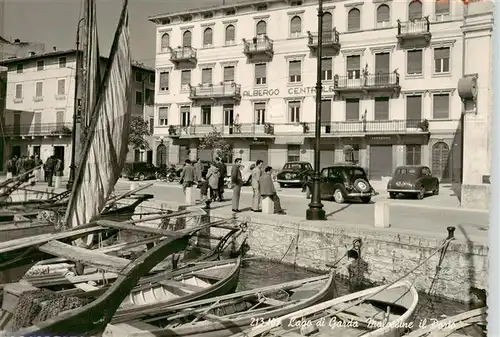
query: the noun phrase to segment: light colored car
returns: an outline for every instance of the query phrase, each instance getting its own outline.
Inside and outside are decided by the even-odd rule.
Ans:
[[[251,176],[252,170],[255,166],[255,162],[249,161],[242,161],[240,168],[242,175],[242,179],[244,183],[244,185],[246,185],[250,184],[251,180]],[[227,167],[227,176],[225,179],[225,184],[228,188],[232,188],[231,178],[230,180],[232,169],[234,168],[235,164],[228,164]]]

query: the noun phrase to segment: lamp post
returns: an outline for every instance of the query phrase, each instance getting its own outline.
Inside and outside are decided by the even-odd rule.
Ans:
[[[79,58],[80,32],[81,24],[85,19],[85,17],[79,20],[77,27],[76,40],[76,50],[75,79],[74,98],[73,102],[74,106],[73,118],[72,137],[72,148],[71,157],[70,174],[67,185],[67,189],[70,190],[72,187],[75,178],[76,160],[76,131],[79,107],[78,102],[78,91],[80,63],[79,61],[80,57]]]
[[[160,156],[159,161],[157,158],[157,164],[160,163],[159,167],[160,166],[163,165],[163,159],[164,161],[163,155],[164,157],[163,151],[160,152]],[[164,136],[162,136],[164,135],[160,136],[160,144],[163,145],[164,143]],[[166,165],[166,162],[165,163]]]
[[[323,31],[322,23],[323,13],[322,0],[319,0],[318,17],[318,35],[317,60],[317,73],[316,96],[316,111],[315,134],[314,159],[314,170],[311,202],[309,203],[309,207],[306,212],[306,220],[326,220],[326,215],[321,202],[320,187],[320,148],[321,126],[321,91],[322,93],[321,68]]]

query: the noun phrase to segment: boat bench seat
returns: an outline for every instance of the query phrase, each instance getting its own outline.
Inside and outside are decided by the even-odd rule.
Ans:
[[[198,292],[206,289],[206,288],[195,285],[185,283],[169,279],[165,280],[158,281],[158,283],[164,286],[168,287],[172,287],[181,288],[192,291],[193,292]]]

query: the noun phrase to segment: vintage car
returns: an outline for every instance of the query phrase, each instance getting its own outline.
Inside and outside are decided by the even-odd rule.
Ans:
[[[313,166],[308,162],[298,161],[296,162],[289,162],[284,165],[282,170],[277,174],[277,181],[280,187],[291,186],[302,186],[304,183],[313,172]]]
[[[370,184],[365,171],[362,167],[352,164],[335,164],[321,170],[320,193],[322,199],[328,199],[333,198],[335,202],[340,203],[350,200],[359,199],[364,203],[368,203],[371,201],[371,197],[378,194]],[[306,194],[306,198],[311,198],[313,180],[308,180],[304,185],[303,190]]]
[[[124,165],[121,176],[124,178],[129,178],[127,179],[132,180],[139,179],[137,180],[156,179],[156,173],[158,169],[157,167],[150,163],[144,162],[129,162]]]
[[[388,183],[387,190],[391,199],[395,199],[398,194],[413,195],[419,199],[423,199],[427,193],[431,193],[435,195],[439,194],[439,179],[432,176],[430,169],[426,166],[418,165],[407,165],[397,167],[392,178]]]

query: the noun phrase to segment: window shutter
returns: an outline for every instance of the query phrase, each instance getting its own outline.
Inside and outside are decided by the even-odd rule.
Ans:
[[[382,73],[386,74],[390,73],[390,68],[389,70],[390,64],[390,54],[388,53],[378,53],[377,55],[376,53],[375,68],[375,72],[378,73]]]
[[[347,59],[347,71],[358,70],[360,70],[361,67],[360,62],[360,56],[358,55],[354,55],[352,56],[348,56]]]
[[[64,122],[64,111],[57,111],[56,114],[56,123],[59,124],[63,124]]]
[[[409,18],[410,20],[414,19],[418,19],[422,18],[422,3],[418,0],[413,0],[409,5]]]
[[[407,110],[406,119],[409,120],[413,120],[420,121],[422,116],[422,96],[418,95],[419,96],[408,96],[407,99]]]
[[[410,74],[418,74],[422,73],[422,50],[415,50],[413,51],[408,51],[408,66],[408,71],[406,71]]]
[[[160,119],[164,119],[168,118],[168,107],[160,107],[158,112],[159,116]]]
[[[444,47],[446,48],[435,48],[434,51],[434,58],[437,59],[448,59],[450,56],[450,48],[448,47]]]
[[[232,66],[226,66],[228,67],[224,67],[224,81],[226,82],[230,82],[234,81],[234,67]]]
[[[65,81],[64,79],[60,79],[59,81],[58,79],[58,95],[64,95],[65,93]]]
[[[300,33],[301,31],[301,18],[297,16],[294,16],[291,20],[291,25],[290,29],[291,33]]]
[[[449,94],[435,94],[433,97],[433,117],[436,119],[445,119],[449,117]]]
[[[36,85],[36,97],[41,97],[43,94],[43,82],[37,82]]]
[[[17,99],[23,98],[22,95],[22,84],[17,84],[16,87],[16,98],[19,98]]]
[[[360,10],[356,8],[354,8],[350,10],[348,14],[348,31],[355,31],[360,29]]]
[[[211,28],[206,28],[204,31],[204,39],[203,44],[206,45],[212,45],[212,39],[213,33]]]
[[[169,73],[167,72],[163,72],[161,73],[160,74],[160,90],[167,90],[169,85]]]
[[[256,64],[255,67],[255,78],[265,78],[266,76],[266,64]]]
[[[322,100],[321,103],[321,116],[322,122],[326,122],[327,123],[331,121],[331,106],[332,104],[331,100]]]
[[[266,34],[266,28],[267,25],[265,21],[262,20],[258,22],[256,27],[257,35],[262,35]]]
[[[190,107],[188,106],[182,106],[181,109],[181,114],[186,114],[190,112]]]
[[[206,84],[207,83],[212,83],[212,69],[210,68],[205,68],[207,69],[202,69],[202,83]]]
[[[225,41],[227,42],[231,41],[235,41],[235,27],[232,25],[228,25],[226,28],[226,37]]]
[[[435,11],[436,15],[437,15],[449,14],[449,0],[436,0],[435,5]]]
[[[181,83],[182,85],[186,85],[190,84],[191,74],[190,70],[183,70],[181,74]]]
[[[254,105],[255,110],[265,110],[265,105],[267,104],[263,103],[255,103],[255,107]]]
[[[326,32],[324,33],[331,31],[333,28],[333,24],[332,17],[331,13],[327,12],[326,11],[323,15],[323,19],[322,24],[323,32]]]
[[[290,76],[294,76],[301,75],[301,62],[300,60],[296,60],[294,61],[290,61],[289,64],[289,74]]]
[[[355,99],[347,99],[346,102],[346,120],[359,120],[359,100]]]
[[[333,70],[332,69],[332,58],[323,58],[321,61],[322,72],[323,71]]]
[[[374,114],[375,120],[388,120],[389,118],[389,98],[387,97],[376,97],[375,100],[375,109]]]
[[[164,49],[165,49],[170,46],[169,35],[170,34],[166,33],[162,35],[161,42],[161,48]]]
[[[183,47],[191,47],[191,33],[188,29],[188,31],[185,31],[183,35]]]
[[[388,5],[382,4],[377,9],[377,22],[391,21],[390,20],[390,9]]]

